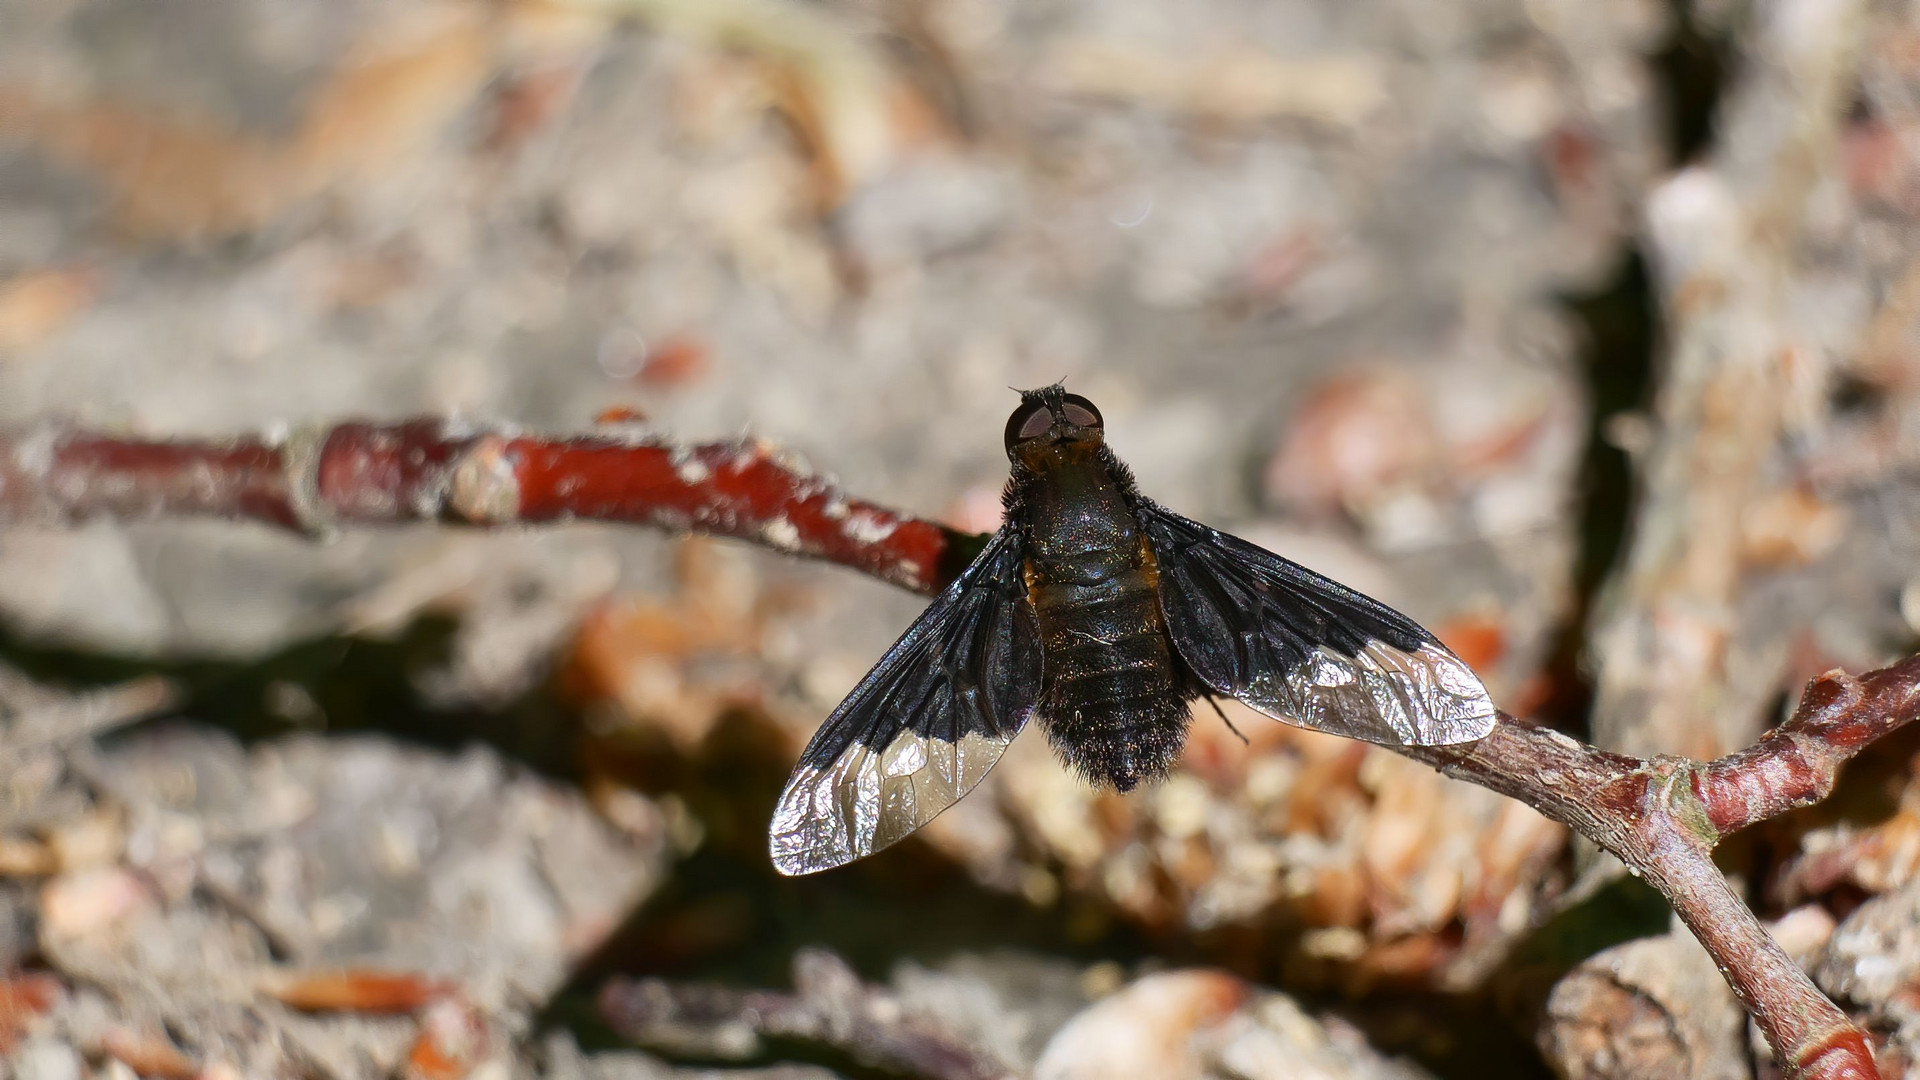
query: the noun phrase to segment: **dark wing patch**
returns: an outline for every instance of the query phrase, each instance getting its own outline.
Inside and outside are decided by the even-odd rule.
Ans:
[[[773,865],[784,875],[806,874],[838,866],[881,850],[924,825],[978,784],[1034,711],[1041,687],[1042,657],[1037,621],[1026,595],[1018,535],[1010,525],[999,532],[953,584],[933,602],[820,727],[780,797],[769,831]]]
[[[1482,739],[1494,726],[1495,706],[1474,671],[1416,623],[1383,604],[1245,541],[1144,502],[1138,512],[1159,566],[1161,604],[1175,648],[1192,673],[1213,693],[1232,697],[1269,716],[1305,727],[1385,745],[1441,745]]]

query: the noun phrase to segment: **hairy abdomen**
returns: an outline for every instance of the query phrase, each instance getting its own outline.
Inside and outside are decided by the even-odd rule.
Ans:
[[[1167,772],[1183,743],[1187,721],[1185,681],[1170,652],[1157,592],[1157,566],[1133,511],[1129,476],[1104,448],[1068,447],[1042,462],[1043,471],[1016,471],[1008,509],[1025,526],[1028,595],[1038,614],[1044,652],[1044,682],[1039,711],[1052,744],[1067,763],[1093,782],[1109,783],[1122,791]]]
[[[1092,781],[1109,783],[1121,791],[1168,772],[1182,745],[1188,720],[1187,695],[1169,651],[1149,555],[1141,563],[1128,566],[1099,582],[1035,582],[1030,591],[1039,618],[1045,652],[1046,687],[1040,712],[1051,742],[1069,764]]]

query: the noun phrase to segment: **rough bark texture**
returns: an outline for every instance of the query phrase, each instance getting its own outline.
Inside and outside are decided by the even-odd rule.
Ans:
[[[1742,1053],[1745,1033],[1742,1013],[1706,953],[1687,935],[1670,935],[1631,942],[1595,955],[1556,984],[1547,1006],[1550,1021],[1543,1034],[1549,1059],[1560,1074],[1572,1080],[1628,1080],[1640,1077],[1668,1076],[1715,1080],[1740,1080],[1751,1075]]]

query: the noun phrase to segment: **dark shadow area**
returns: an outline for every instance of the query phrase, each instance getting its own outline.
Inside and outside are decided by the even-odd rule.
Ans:
[[[1635,488],[1634,466],[1626,451],[1609,439],[1609,428],[1623,417],[1650,408],[1661,320],[1645,259],[1637,249],[1626,255],[1612,282],[1595,293],[1565,298],[1563,304],[1580,328],[1584,339],[1579,358],[1591,407],[1576,485],[1579,547],[1574,572],[1574,599],[1548,661],[1551,694],[1542,704],[1536,719],[1583,738],[1588,731],[1593,688],[1583,657],[1598,592],[1621,559],[1631,520]]]
[[[1489,995],[1502,1015],[1519,1030],[1539,1030],[1544,1017],[1547,998],[1555,984],[1577,965],[1601,951],[1642,938],[1664,935],[1672,924],[1672,911],[1660,893],[1638,877],[1622,874],[1577,902],[1568,905],[1518,943],[1491,982]]]
[[[1538,718],[1564,731],[1584,735],[1592,702],[1591,680],[1581,664],[1587,629],[1599,589],[1617,568],[1631,524],[1636,482],[1630,457],[1608,434],[1621,418],[1651,410],[1664,334],[1662,313],[1646,252],[1636,244],[1625,251],[1613,279],[1595,291],[1561,298],[1583,335],[1579,357],[1590,404],[1589,424],[1577,482],[1579,551],[1575,571],[1575,599],[1550,662],[1552,692]],[[1730,74],[1731,41],[1702,27],[1688,0],[1673,3],[1673,35],[1649,63],[1668,105],[1667,155],[1675,165],[1690,163],[1710,148],[1719,102]]]
[[[1150,942],[1108,915],[1071,896],[1045,907],[981,886],[933,848],[911,837],[879,857],[816,875],[789,879],[773,871],[767,852],[767,823],[792,765],[770,722],[747,709],[728,713],[694,755],[675,754],[654,732],[637,729],[591,749],[598,767],[652,796],[679,799],[704,831],[701,847],[677,865],[672,879],[580,968],[574,988],[587,990],[612,973],[712,979],[742,986],[785,986],[794,950],[808,946],[829,947],[868,979],[884,980],[900,959],[932,963],[957,953],[1010,949],[1043,953],[1083,963],[1110,960],[1130,964],[1155,955]]]
[[[206,659],[155,660],[86,652],[26,640],[10,631],[0,631],[0,659],[36,679],[62,686],[99,686],[142,675],[162,675],[179,685],[183,698],[172,715],[211,724],[249,743],[303,731],[329,733],[378,732],[448,751],[473,742],[488,743],[509,758],[552,778],[574,780],[574,719],[551,695],[539,690],[498,710],[435,708],[418,694],[419,680],[448,663],[457,626],[454,620],[429,616],[415,621],[397,636],[382,639],[331,637],[296,643],[253,662]]]
[[[1668,145],[1670,160],[1677,165],[1690,164],[1710,148],[1719,100],[1731,73],[1734,57],[1733,42],[1725,35],[1703,24],[1696,14],[1694,0],[1675,0],[1671,5],[1674,32],[1663,48],[1649,58],[1667,105]]]

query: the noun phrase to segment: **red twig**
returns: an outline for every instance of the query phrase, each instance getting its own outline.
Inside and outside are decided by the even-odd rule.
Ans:
[[[831,483],[760,442],[744,441],[681,447],[658,441],[609,437],[560,439],[475,430],[432,419],[381,425],[349,423],[278,438],[198,443],[141,441],[52,429],[24,436],[0,436],[0,524],[69,522],[99,516],[129,519],[188,514],[255,520],[320,536],[342,525],[437,521],[487,526],[575,519],[625,522],[734,537],[848,566],[910,589],[928,592],[962,566],[973,546],[961,533],[845,496]]]
[[[319,535],[345,524],[438,520],[483,526],[575,518],[631,522],[731,536],[848,566],[923,593],[934,592],[955,574],[975,544],[963,534],[854,499],[756,442],[678,448],[661,442],[605,438],[559,440],[463,430],[434,420],[391,425],[348,424],[282,439],[203,444],[139,442],[57,431],[0,440],[0,523],[192,514],[254,519]],[[1804,1080],[1869,1080],[1878,1076],[1866,1038],[1779,947],[1713,864],[1710,851],[1726,834],[1826,796],[1843,762],[1920,714],[1920,656],[1856,678],[1834,671],[1811,682],[1795,715],[1753,746],[1707,764],[1678,758],[1642,759],[1611,753],[1503,715],[1491,735],[1472,745],[1400,750],[1454,776],[1514,797],[1595,840],[1660,890],[1710,953],[1791,1074]]]
[[[1719,759],[1696,774],[1693,783],[1716,828],[1724,835],[1827,797],[1840,766],[1867,746],[1911,720],[1920,704],[1920,658],[1911,658],[1856,678],[1836,669],[1810,681],[1795,715],[1751,747]]]

